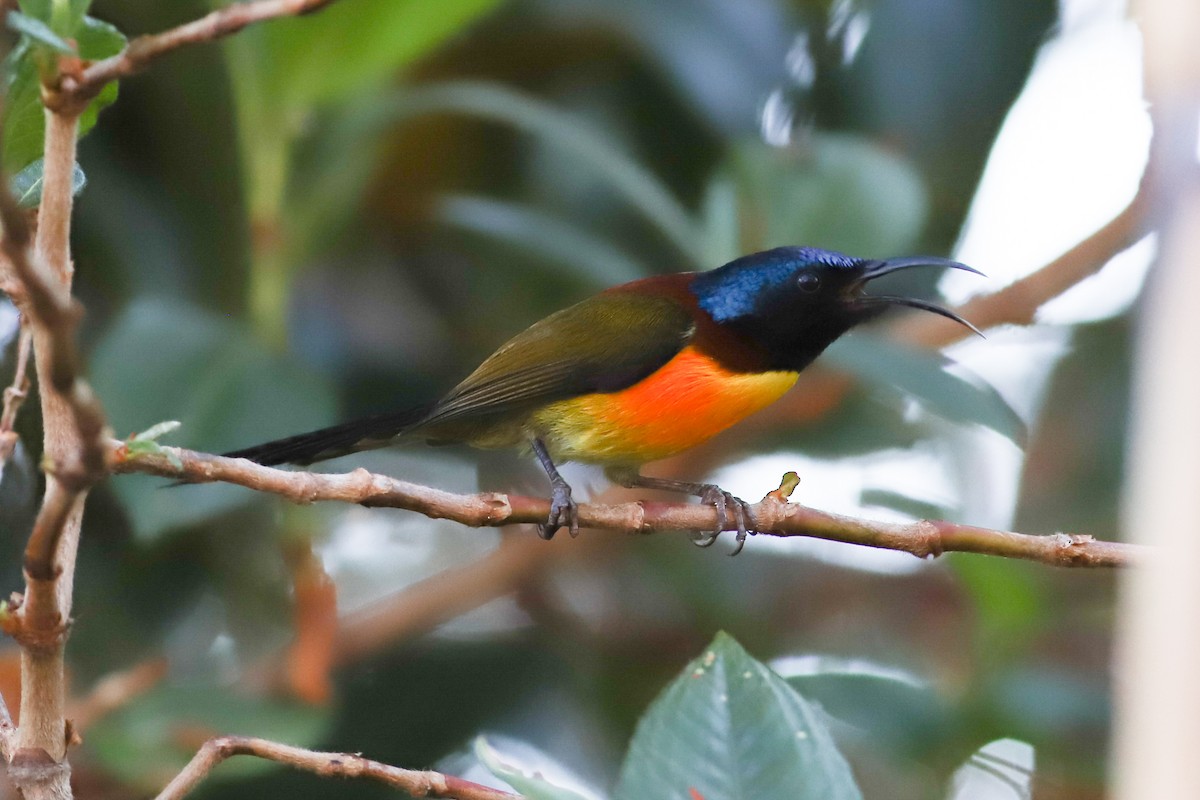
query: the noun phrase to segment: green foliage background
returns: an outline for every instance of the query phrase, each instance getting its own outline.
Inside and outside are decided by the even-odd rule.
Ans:
[[[91,376],[119,436],[170,418],[185,423],[168,441],[215,452],[427,398],[532,320],[603,287],[638,275],[715,266],[741,252],[803,242],[869,255],[949,251],[996,131],[1055,15],[1055,2],[876,0],[858,58],[842,65],[839,42],[813,38],[818,80],[802,92],[784,67],[798,32],[826,29],[824,4],[797,0],[607,0],[603,2],[352,0],[314,16],[249,29],[221,45],[180,51],[122,87],[79,151],[88,185],[78,199],[74,248]],[[173,662],[166,685],[87,733],[74,770],[119,797],[152,789],[189,750],[170,736],[184,722],[220,732],[256,732],[298,744],[363,753],[401,766],[470,769],[472,739],[482,731],[531,743],[593,784],[632,799],[655,771],[622,753],[657,734],[646,707],[724,629],[757,657],[837,656],[791,678],[791,687],[819,705],[866,798],[944,797],[952,771],[985,742],[1011,735],[1035,745],[1046,797],[1100,797],[1109,712],[1107,677],[1112,578],[976,557],[952,558],[911,574],[881,576],[754,548],[734,561],[665,536],[611,541],[594,563],[577,564],[428,636],[401,641],[337,672],[334,701],[314,708],[247,690],[247,673],[291,638],[288,546],[311,539],[329,560],[350,563],[350,528],[384,551],[376,568],[332,568],[344,603],[384,597],[440,570],[485,556],[497,536],[379,510],[370,535],[356,509],[294,509],[228,486],[164,490],[153,479],[126,475],[95,492],[88,506],[70,659],[79,692],[104,673],[161,654]],[[1080,326],[1034,434],[1017,525],[1036,533],[1069,527],[1112,538],[1127,392],[1127,320]],[[904,416],[898,393],[869,387],[903,384],[948,418],[1020,436],[1010,411],[993,393],[955,381],[919,355],[862,349],[841,353],[839,364],[872,379],[823,423],[774,433],[753,449],[855,454],[937,438],[938,431]],[[539,487],[466,452],[380,453],[352,462],[451,489]],[[226,769],[203,797],[383,796],[383,789],[283,773]],[[32,451],[0,483],[6,586],[19,586],[21,550],[36,495]],[[88,13],[133,36],[183,22],[210,10],[202,1],[97,0]],[[758,103],[781,86],[815,128],[791,147],[768,146],[758,131]],[[6,166],[16,173],[36,158],[38,115],[13,120],[14,102],[37,83],[31,72],[10,86]],[[747,670],[761,670],[728,636],[713,646]],[[1107,405],[1056,412],[1085,386]],[[20,419],[25,446],[41,441],[33,402]],[[933,276],[913,276],[910,288],[931,292]],[[650,713],[679,700],[669,689]]]

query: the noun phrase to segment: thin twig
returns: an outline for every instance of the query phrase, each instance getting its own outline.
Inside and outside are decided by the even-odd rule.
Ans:
[[[17,355],[15,371],[12,385],[4,390],[3,409],[0,413],[0,474],[15,449],[19,437],[15,431],[16,419],[21,406],[26,398],[29,390],[28,365],[32,348],[32,332],[22,314],[16,348]]]
[[[366,778],[406,792],[413,797],[461,800],[514,800],[520,796],[433,771],[418,771],[402,769],[368,759],[356,754],[318,752],[252,737],[224,736],[207,741],[189,763],[158,796],[155,800],[177,800],[187,795],[220,763],[233,756],[248,755],[277,762],[325,777]]]
[[[130,454],[122,443],[114,442],[111,467],[117,473],[140,472],[191,482],[225,482],[279,495],[299,504],[331,500],[368,506],[399,508],[476,527],[545,522],[549,511],[549,500],[500,493],[456,494],[358,469],[350,473],[334,474],[278,470],[250,462],[175,448],[163,448],[164,454]],[[943,521],[922,521],[905,524],[875,522],[830,514],[788,502],[776,491],[752,508],[758,533],[777,537],[806,536],[907,552],[922,558],[952,551],[981,553],[1035,561],[1056,566],[1107,567],[1130,565],[1144,557],[1146,551],[1128,544],[1098,541],[1089,536],[1060,534],[1041,536],[993,530]],[[581,527],[641,533],[660,531],[712,531],[718,523],[716,510],[709,505],[643,502],[613,505],[583,504],[578,508]]]
[[[140,36],[132,40],[120,53],[92,64],[76,72],[64,71],[57,89],[57,97],[50,99],[55,106],[81,108],[108,83],[138,73],[163,56],[186,46],[212,42],[235,33],[252,24],[277,18],[313,13],[331,4],[335,0],[256,0],[252,2],[237,2],[212,12],[201,18],[160,33]]]
[[[102,677],[85,697],[71,703],[67,713],[77,731],[84,731],[109,714],[126,706],[135,699],[156,687],[167,674],[169,663],[165,657],[157,657],[139,663],[129,668]]]
[[[1150,158],[1138,190],[1130,203],[1108,222],[1086,238],[1034,272],[996,291],[975,297],[956,308],[956,312],[983,330],[1001,325],[1028,325],[1034,322],[1037,311],[1046,303],[1100,270],[1115,256],[1135,243],[1148,232],[1148,219],[1155,182],[1157,147],[1152,147]],[[934,315],[914,314],[901,319],[893,326],[892,334],[901,341],[932,348],[944,347],[966,338],[970,333],[963,327]]]
[[[6,762],[11,760],[13,752],[13,740],[15,732],[15,725],[7,704],[2,695],[0,695],[0,754]]]

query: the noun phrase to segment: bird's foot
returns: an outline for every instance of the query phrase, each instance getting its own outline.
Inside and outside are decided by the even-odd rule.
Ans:
[[[571,487],[563,481],[552,484],[551,506],[547,523],[538,526],[538,533],[541,538],[548,540],[552,538],[559,528],[567,527],[572,538],[579,536],[578,506],[572,499]]]
[[[715,484],[705,484],[700,487],[699,496],[702,502],[713,505],[717,511],[718,525],[709,535],[693,540],[697,546],[707,547],[712,545],[729,524],[729,513],[732,512],[737,531],[735,549],[729,554],[734,557],[741,552],[749,535],[756,532],[754,528],[755,524],[749,503],[723,490]]]

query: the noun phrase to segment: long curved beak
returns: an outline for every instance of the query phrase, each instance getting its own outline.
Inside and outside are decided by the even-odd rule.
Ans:
[[[901,270],[916,267],[931,267],[959,269],[983,276],[982,272],[960,262],[936,257],[906,257],[883,260],[868,263],[862,276],[860,286],[874,279]],[[875,295],[864,295],[858,298],[858,303],[870,306],[879,305],[900,305],[927,311],[952,320],[968,328],[983,338],[983,333],[974,325],[951,310],[922,299],[897,296]]]
[[[961,262],[935,257],[918,256],[914,257],[895,258],[871,262],[866,267],[862,280],[867,281],[901,270],[916,267],[931,267],[959,269],[983,276],[982,272]]]

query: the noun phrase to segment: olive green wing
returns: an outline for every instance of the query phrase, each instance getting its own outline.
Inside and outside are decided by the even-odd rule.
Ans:
[[[506,343],[436,404],[413,432],[432,432],[456,429],[461,422],[470,425],[519,415],[551,402],[591,393],[619,391],[648,376],[675,356],[691,339],[695,327],[689,310],[672,298],[621,292],[598,295],[543,319]]]

